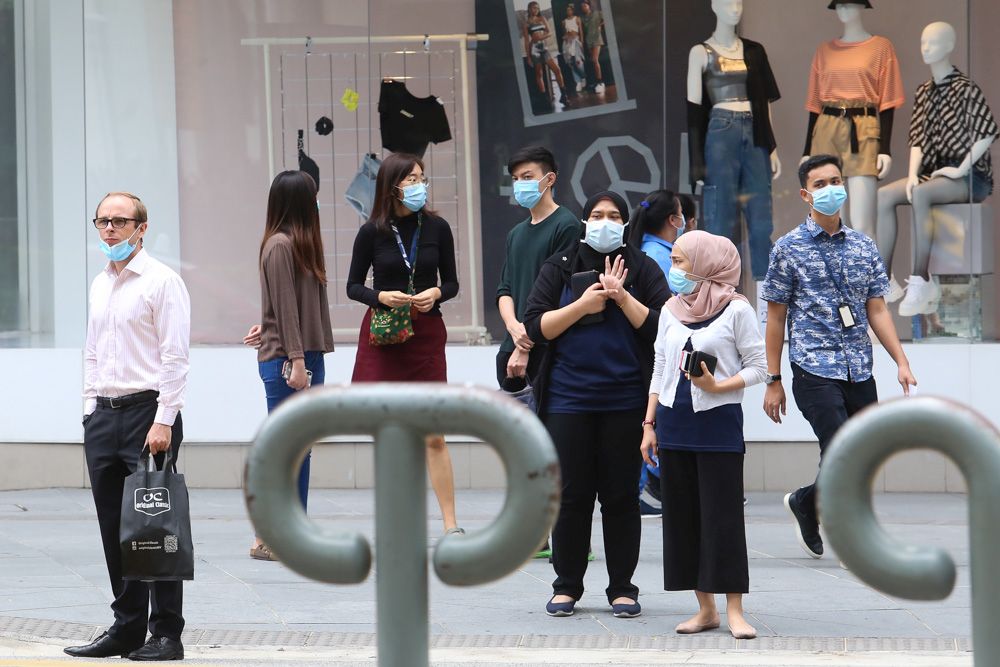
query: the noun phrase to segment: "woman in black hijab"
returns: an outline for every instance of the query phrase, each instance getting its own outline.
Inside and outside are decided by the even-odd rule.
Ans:
[[[641,614],[637,588],[631,581],[638,560],[640,537],[640,512],[636,493],[642,460],[639,447],[653,364],[653,345],[657,333],[659,312],[670,295],[663,271],[637,247],[623,244],[629,215],[627,202],[615,192],[603,192],[590,197],[584,209],[585,230],[581,242],[550,257],[542,267],[527,304],[524,321],[526,331],[535,343],[548,343],[535,383],[538,412],[546,425],[559,453],[563,488],[560,513],[552,534],[554,568],[557,575],[546,611],[551,616],[570,616],[583,593],[595,497],[601,504],[605,552],[609,581],[606,594],[615,616],[627,618]]]

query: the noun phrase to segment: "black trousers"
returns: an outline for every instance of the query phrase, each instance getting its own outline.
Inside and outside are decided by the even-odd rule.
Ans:
[[[107,633],[127,645],[145,641],[147,625],[151,634],[179,641],[184,625],[182,613],[182,581],[145,582],[122,579],[119,535],[122,497],[125,478],[135,470],[147,434],[154,421],[158,403],[153,401],[116,409],[100,407],[86,419],[84,426],[84,441],[86,457],[111,586],[115,598],[111,605],[116,620]],[[176,462],[183,435],[182,421],[179,413],[172,428],[171,449]],[[164,454],[156,456],[158,466],[162,466]]]
[[[529,357],[526,369],[527,377],[532,380],[537,377],[537,372],[541,363],[544,352],[544,347],[540,345],[536,345],[529,353]],[[498,385],[503,386],[504,380],[507,376],[507,365],[512,354],[512,351],[508,351],[500,350],[496,357]]]
[[[876,384],[873,377],[859,383],[825,378],[809,373],[792,363],[793,379],[793,395],[797,406],[811,426],[819,442],[821,462],[827,447],[840,427],[852,416],[864,408],[878,401]],[[796,497],[802,509],[818,521],[816,482],[796,490]]]
[[[694,590],[709,593],[748,593],[749,579],[743,503],[743,454],[732,452],[695,452],[660,448],[659,453],[662,502],[664,589],[669,591]]]
[[[643,408],[624,411],[581,414],[547,414],[544,421],[558,451],[562,480],[562,495],[560,512],[552,534],[552,560],[557,577],[553,584],[553,595],[567,595],[579,601],[584,591],[584,576],[587,569],[595,498],[600,502],[609,586],[605,589],[609,602],[619,597],[637,598],[639,590],[631,581],[638,562],[641,530],[641,519],[636,491],[640,473]]]

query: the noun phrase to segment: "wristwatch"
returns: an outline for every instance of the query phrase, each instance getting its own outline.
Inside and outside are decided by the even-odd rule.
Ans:
[[[782,378],[780,373],[776,374],[769,374],[769,372],[766,376],[764,381],[767,386],[775,382],[779,382]]]
[[[642,425],[643,429],[646,425],[652,425],[655,430],[656,424],[656,420],[654,419],[646,419],[648,420],[643,420]]]

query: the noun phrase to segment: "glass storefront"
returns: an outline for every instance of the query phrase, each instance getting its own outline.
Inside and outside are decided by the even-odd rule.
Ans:
[[[332,316],[338,342],[353,342],[365,308],[345,296],[347,268],[376,161],[387,153],[378,105],[396,93],[437,105],[425,153],[432,206],[452,225],[462,290],[443,308],[452,343],[480,343],[503,336],[494,298],[507,233],[525,214],[512,203],[506,160],[515,148],[533,143],[550,147],[560,166],[555,199],[578,213],[589,192],[618,189],[634,208],[652,190],[691,191],[688,110],[690,53],[717,29],[710,0],[663,0],[648,2],[540,0],[536,9],[525,0],[369,0],[214,0],[84,1],[68,11],[53,1],[0,0],[0,346],[82,347],[86,321],[86,285],[103,264],[89,220],[100,197],[109,190],[132,189],[149,205],[151,250],[179,269],[192,294],[192,341],[201,345],[235,345],[259,315],[258,253],[270,180],[277,171],[298,168],[304,155],[317,166]],[[717,163],[697,191],[702,223],[727,229],[744,252],[744,291],[756,298],[751,242],[768,223],[775,241],[804,217],[796,172],[810,124],[806,103],[816,47],[841,37],[846,25],[826,0],[745,0],[737,34],[763,46],[781,96],[769,108],[781,173],[769,184],[771,213],[764,222],[746,212],[750,186],[719,184]],[[892,263],[894,280],[905,287],[923,247],[931,246],[930,272],[939,296],[915,317],[898,316],[899,301],[891,306],[903,340],[995,341],[1000,327],[995,270],[997,209],[979,182],[920,220],[908,204],[897,208],[897,227]],[[907,178],[910,168],[909,132],[918,88],[933,75],[921,52],[921,35],[928,24],[945,22],[954,28],[953,65],[981,88],[986,103],[1000,104],[999,49],[988,28],[1000,24],[1000,9],[990,0],[876,0],[860,14],[863,31],[886,38],[894,49],[904,101],[895,108],[886,177],[850,187],[855,225],[878,234],[877,190]],[[958,133],[958,146],[973,147],[980,124],[971,100],[966,114],[933,121]]]

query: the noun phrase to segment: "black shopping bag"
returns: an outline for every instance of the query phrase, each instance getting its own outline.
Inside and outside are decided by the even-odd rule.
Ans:
[[[182,474],[178,474],[170,452],[166,454],[162,470],[149,470],[151,461],[148,447],[144,447],[140,455],[136,472],[126,478],[123,491],[120,530],[120,543],[123,579],[150,581],[190,580],[194,579],[193,546],[191,534],[188,491]]]

